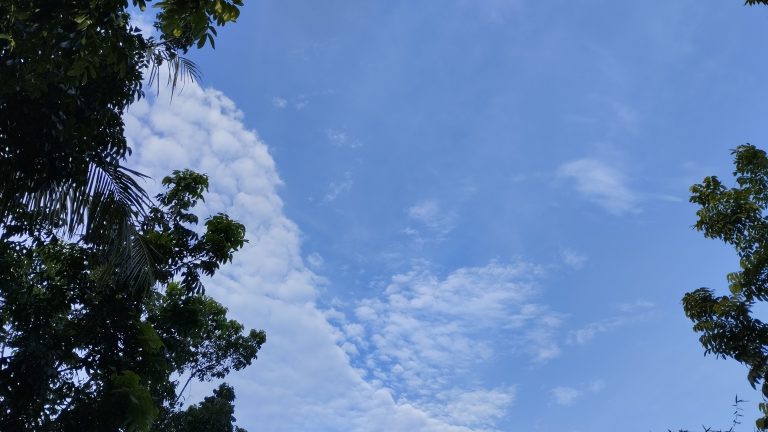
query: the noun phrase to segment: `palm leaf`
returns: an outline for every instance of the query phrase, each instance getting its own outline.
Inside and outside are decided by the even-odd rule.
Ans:
[[[166,49],[160,45],[151,45],[147,53],[148,65],[148,72],[147,83],[150,88],[155,84],[159,95],[159,80],[161,72],[161,67],[164,63],[167,67],[167,84],[171,89],[171,98],[172,98],[179,84],[183,86],[189,78],[193,83],[202,81],[202,75],[197,65],[191,60],[185,57],[178,55],[175,51]]]
[[[0,195],[0,220],[9,226],[15,223],[25,225],[24,232],[31,233],[41,227],[73,240],[79,240],[100,246],[103,251],[106,265],[100,273],[104,275],[117,273],[121,281],[142,287],[151,286],[155,281],[152,253],[137,228],[151,204],[150,198],[137,182],[137,178],[147,178],[143,174],[114,162],[101,161],[90,163],[85,181],[70,179],[47,185],[34,191],[21,187],[25,192],[17,194],[12,191]]]

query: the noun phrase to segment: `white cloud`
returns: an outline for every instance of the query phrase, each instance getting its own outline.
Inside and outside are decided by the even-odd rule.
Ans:
[[[310,267],[315,270],[320,269],[324,266],[324,260],[320,254],[316,252],[309,254],[306,259]]]
[[[639,299],[629,303],[624,303],[619,306],[619,310],[625,313],[632,313],[645,312],[650,310],[656,307],[654,303],[643,299]]]
[[[588,259],[587,256],[580,253],[572,249],[566,248],[562,248],[560,252],[561,257],[564,263],[568,266],[576,270],[582,269]]]
[[[276,96],[272,98],[272,106],[275,108],[279,109],[283,109],[287,107],[288,105],[288,101],[284,98]]]
[[[231,315],[249,327],[266,329],[268,341],[253,366],[227,378],[237,388],[237,423],[251,430],[274,431],[312,430],[366,432],[393,431],[472,432],[461,422],[489,424],[511,400],[510,392],[493,389],[485,393],[464,393],[448,402],[471,408],[470,418],[459,419],[438,413],[434,414],[403,398],[394,396],[395,391],[373,378],[364,379],[361,370],[351,365],[348,351],[340,346],[348,340],[359,340],[365,329],[352,325],[339,328],[329,324],[327,315],[316,306],[318,277],[303,265],[299,228],[283,213],[283,203],[277,193],[281,181],[266,145],[242,123],[242,113],[220,92],[190,84],[169,103],[166,90],[157,102],[145,99],[136,103],[125,116],[126,134],[133,149],[132,166],[158,179],[176,169],[191,168],[210,175],[210,192],[199,210],[204,215],[222,211],[246,224],[250,242],[207,286],[207,292],[229,307]],[[494,305],[494,297],[506,303],[519,295],[515,284],[498,293],[475,291],[475,308],[499,316],[504,309]],[[189,400],[199,399],[211,389],[210,384],[194,384]],[[379,312],[361,305],[356,312],[361,319]],[[455,301],[446,299],[440,304],[449,310],[457,307]],[[445,354],[436,351],[423,354],[443,361]],[[156,182],[146,185],[154,193],[160,188]],[[458,330],[446,324],[447,335]],[[434,347],[441,348],[446,343],[440,339]],[[409,318],[402,315],[399,320],[407,325]],[[417,370],[404,369],[408,373],[420,374]]]
[[[565,386],[558,386],[552,389],[550,393],[556,403],[563,406],[568,406],[573,404],[576,400],[581,398],[589,393],[594,394],[603,391],[606,387],[606,382],[601,379],[596,379],[582,386],[577,387]]]
[[[328,138],[331,142],[333,144],[337,146],[343,146],[347,143],[348,137],[346,132],[341,131],[337,130],[329,129],[326,133]]]
[[[463,391],[453,390],[437,394],[435,398],[438,402],[424,405],[426,410],[436,416],[449,422],[464,425],[474,425],[479,428],[492,428],[495,421],[506,416],[509,407],[513,404],[516,392],[514,387],[505,387],[507,388],[473,390]]]
[[[591,393],[596,393],[600,392],[605,389],[607,385],[605,381],[601,379],[597,379],[589,383],[587,387],[588,391],[593,392]]]
[[[572,387],[563,386],[559,386],[552,389],[551,393],[556,403],[560,405],[567,406],[573,404],[582,394],[582,392]]]
[[[643,300],[638,300],[634,302],[622,304],[618,307],[620,313],[614,316],[586,324],[582,327],[569,332],[568,341],[574,344],[584,344],[590,341],[599,334],[615,330],[615,329],[632,323],[645,318],[651,313],[655,306],[653,303]]]
[[[438,236],[443,236],[447,234],[455,228],[457,216],[454,212],[444,210],[438,202],[434,200],[423,200],[410,207],[407,212],[410,218],[421,223]]]
[[[348,133],[344,131],[340,130],[332,129],[328,129],[326,132],[327,137],[331,144],[337,147],[356,148],[363,146],[359,141],[350,137]]]
[[[598,160],[586,158],[568,162],[560,166],[557,171],[558,177],[574,181],[573,186],[584,198],[601,206],[610,213],[617,215],[638,211],[638,197],[626,184],[626,179],[620,171]]]
[[[324,196],[322,202],[325,203],[333,202],[343,194],[347,192],[352,188],[353,184],[352,173],[348,171],[344,173],[343,180],[336,182],[331,182],[328,186],[328,190]]]
[[[302,110],[306,108],[309,104],[309,100],[307,96],[302,94],[295,98],[294,106],[296,110]]]
[[[501,264],[492,262],[483,267],[461,268],[442,278],[435,275],[428,265],[417,265],[409,272],[393,276],[381,297],[362,300],[355,311],[358,322],[364,326],[367,344],[359,347],[361,354],[355,360],[369,369],[376,380],[435,416],[470,427],[486,427],[488,419],[502,416],[506,406],[513,402],[513,387],[503,387],[463,389],[455,384],[495,358],[497,348],[512,349],[536,362],[545,361],[559,354],[559,348],[554,339],[554,331],[560,324],[559,317],[544,307],[531,302],[536,294],[535,279],[541,275],[540,268],[524,263]],[[470,412],[459,414],[449,408],[471,402],[479,405]],[[480,408],[481,400],[490,403]],[[508,341],[500,345],[499,340]]]

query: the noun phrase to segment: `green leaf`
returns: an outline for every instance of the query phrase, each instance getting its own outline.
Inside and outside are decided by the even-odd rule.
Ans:
[[[139,326],[137,338],[141,346],[145,349],[149,351],[156,351],[165,346],[157,333],[150,322],[142,321]]]

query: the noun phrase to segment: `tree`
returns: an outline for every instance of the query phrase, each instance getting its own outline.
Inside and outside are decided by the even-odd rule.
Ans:
[[[226,309],[204,293],[200,275],[211,276],[245,244],[245,228],[221,213],[207,218],[202,235],[193,230],[199,219],[190,212],[207,188],[207,177],[190,171],[177,171],[162,181],[168,190],[156,197],[156,202],[137,229],[157,263],[154,286],[132,285],[119,275],[119,268],[108,264],[103,244],[82,238],[72,242],[42,235],[13,239],[4,233],[0,238],[0,317],[0,430],[105,431],[149,429],[168,422],[189,425],[177,430],[208,430],[190,426],[199,416],[178,413],[180,396],[190,381],[224,378],[230,371],[243,369],[253,361],[265,340],[264,332],[252,330],[244,335],[242,325],[226,318]],[[221,386],[214,398],[197,409],[208,413],[216,400],[232,402],[235,394]],[[177,376],[187,380],[181,390]]]
[[[211,413],[201,417],[180,411],[180,397],[189,381],[219,379],[252,363],[265,339],[263,331],[245,331],[242,325],[226,317],[226,309],[206,294],[200,277],[211,276],[245,244],[245,227],[221,213],[208,218],[201,233],[191,208],[203,197],[208,178],[190,171],[177,171],[162,181],[168,190],[151,200],[135,180],[142,175],[124,165],[130,150],[124,136],[122,114],[131,103],[144,96],[146,84],[156,82],[160,68],[168,65],[171,91],[187,76],[198,78],[196,66],[183,57],[191,47],[213,46],[217,27],[237,20],[242,0],[163,0],[154,2],[157,37],[145,37],[130,21],[129,6],[144,10],[150,2],[141,0],[0,0],[0,279],[0,430],[102,431],[163,429],[184,417],[182,430],[206,430],[205,418],[218,418],[220,426],[235,419],[220,416],[235,398],[231,388],[222,387],[193,412]]]
[[[719,239],[734,247],[740,260],[740,270],[727,275],[729,294],[718,296],[710,288],[700,288],[684,295],[683,302],[685,314],[694,322],[693,330],[701,334],[700,339],[706,353],[725,358],[732,358],[748,367],[747,381],[754,387],[760,385],[764,399],[768,397],[768,324],[755,317],[753,309],[758,302],[766,302],[768,298],[768,158],[765,152],[748,143],[733,150],[736,186],[727,187],[715,176],[706,177],[702,183],[691,186],[691,202],[699,206],[695,228],[709,238]],[[755,424],[762,430],[768,430],[768,404],[764,402],[758,405],[762,416]]]
[[[165,431],[172,432],[190,432],[194,431],[209,432],[246,432],[244,429],[233,426],[234,416],[233,418],[234,410],[233,402],[235,398],[234,388],[226,384],[222,384],[214,391],[213,396],[206,397],[204,401],[197,405],[192,406],[183,411],[173,414],[165,426]]]
[[[146,37],[131,23],[127,0],[1,0],[0,5],[0,171],[0,221],[5,221],[4,230],[25,233],[37,229],[39,224],[55,224],[69,233],[100,228],[96,225],[140,217],[149,199],[133,178],[139,175],[122,164],[130,151],[123,133],[122,115],[129,104],[144,96],[144,78],[154,79],[161,65],[170,65],[170,79],[174,87],[185,71],[195,78],[198,73],[193,64],[182,57],[192,46],[202,47],[207,43],[214,44],[215,27],[237,20],[242,0],[161,0],[152,4],[157,10],[155,25],[160,37]],[[145,0],[131,0],[132,6],[144,10],[149,2]]]

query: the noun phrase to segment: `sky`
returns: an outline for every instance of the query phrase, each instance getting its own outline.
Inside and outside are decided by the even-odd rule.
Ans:
[[[133,153],[128,165],[155,178],[146,188],[156,192],[158,180],[175,169],[190,168],[210,175],[211,188],[200,215],[223,211],[247,225],[249,244],[206,285],[208,293],[228,307],[232,317],[267,333],[267,342],[252,366],[226,378],[235,387],[238,424],[252,431],[462,431],[664,431],[681,427],[730,426],[734,395],[745,399],[746,426],[756,417],[759,394],[747,385],[745,369],[734,362],[706,356],[681,309],[682,294],[702,286],[724,291],[726,273],[739,269],[735,252],[693,230],[696,207],[688,203],[688,188],[708,175],[731,176],[731,149],[746,142],[768,148],[766,50],[768,8],[746,7],[741,2],[564,0],[261,1],[247,2],[237,23],[220,29],[215,48],[189,53],[204,74],[201,84],[188,83],[171,101],[167,89],[134,104],[124,118]],[[212,383],[194,384],[184,397],[191,403],[209,394]]]

